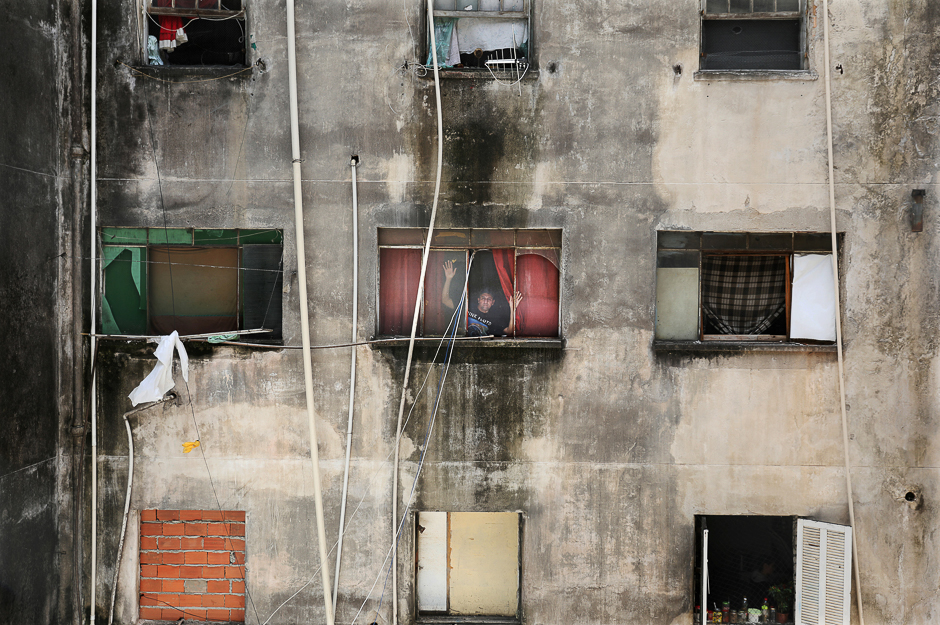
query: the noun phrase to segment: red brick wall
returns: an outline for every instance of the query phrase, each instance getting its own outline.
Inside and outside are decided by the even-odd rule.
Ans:
[[[178,619],[229,622],[245,622],[245,592],[244,572],[245,556],[245,512],[209,510],[145,510],[141,512],[140,537],[140,560],[139,619],[174,621]]]

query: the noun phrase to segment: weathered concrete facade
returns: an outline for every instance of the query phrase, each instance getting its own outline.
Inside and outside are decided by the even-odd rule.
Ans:
[[[438,227],[562,228],[562,348],[457,347],[411,510],[522,511],[521,611],[523,623],[690,623],[692,609],[695,514],[799,516],[848,523],[836,355],[830,351],[739,350],[689,353],[654,349],[656,234],[659,230],[782,232],[829,230],[822,6],[812,2],[807,18],[809,72],[797,80],[697,80],[700,32],[699,2],[535,3],[532,13],[535,71],[511,89],[487,79],[442,81],[445,152]],[[831,57],[838,230],[845,233],[841,300],[862,596],[867,623],[927,623],[940,618],[938,522],[938,342],[937,135],[940,8],[927,1],[833,1]],[[284,346],[300,345],[299,308],[293,223],[285,9],[280,2],[253,0],[248,7],[249,72],[141,68],[134,1],[110,0],[98,9],[98,224],[130,227],[279,228],[284,230]],[[377,228],[427,226],[437,158],[433,81],[412,71],[424,57],[422,4],[357,1],[299,4],[297,18],[306,256],[313,345],[345,343],[350,332],[352,262],[359,262],[359,339],[376,335]],[[190,345],[190,382],[177,381],[181,400],[135,417],[135,483],[115,621],[129,624],[137,619],[137,512],[148,509],[222,509],[247,511],[247,622],[273,623],[323,620],[300,350]],[[406,349],[359,347],[350,508],[336,622],[391,620],[389,589],[376,618],[391,527],[391,462]],[[126,396],[153,367],[151,346],[103,340],[98,373],[100,499],[98,614],[107,614],[128,468],[122,415],[130,406]],[[342,481],[349,374],[348,349],[314,350],[315,400],[329,543],[336,539]],[[404,433],[399,501],[409,498],[441,370],[435,366]],[[400,622],[414,622],[413,525],[407,521],[398,560]],[[350,155],[359,155],[360,258],[352,259]],[[911,233],[907,213],[912,188],[927,188],[925,232]],[[417,350],[414,389],[426,376],[433,350]],[[180,443],[199,439],[204,453],[183,454]]]

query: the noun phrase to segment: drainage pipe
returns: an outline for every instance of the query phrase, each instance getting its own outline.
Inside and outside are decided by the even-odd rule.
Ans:
[[[112,586],[108,625],[112,625],[120,567],[122,558],[131,498],[134,472],[134,446],[131,426],[128,417],[134,414],[171,400],[175,400],[177,396],[176,392],[170,391],[160,400],[136,408],[124,413],[123,418],[126,428],[128,440],[128,475],[123,519]],[[92,616],[92,625],[94,621],[94,606]]]
[[[351,356],[346,451],[343,486],[341,498],[341,505],[332,598],[335,618],[342,555],[351,453],[356,379],[357,347],[353,345],[351,352]],[[358,156],[353,156],[350,161],[352,194],[352,229],[353,251],[352,258],[353,270],[351,343],[355,344],[357,340],[358,298],[358,215],[357,176]]]
[[[437,163],[435,187],[426,243],[424,250],[412,327],[409,344],[403,387],[397,421],[395,444],[395,458],[393,466],[392,518],[392,571],[393,625],[398,625],[397,566],[398,562],[398,533],[403,522],[398,521],[398,492],[400,441],[402,434],[402,421],[409,383],[409,379],[416,333],[424,287],[430,244],[433,236],[441,184],[443,144],[442,111],[439,69],[433,15],[433,0],[427,0],[427,15],[430,33],[430,43],[432,55],[437,117]]]
[[[88,429],[84,412],[84,342],[82,337],[83,319],[82,229],[84,210],[84,188],[86,149],[84,143],[83,75],[82,70],[83,54],[80,0],[70,0],[70,25],[71,72],[69,88],[70,130],[70,169],[72,200],[72,212],[70,224],[71,290],[71,414],[72,456],[71,472],[72,482],[72,548],[73,623],[81,625],[84,608],[82,588],[83,568],[82,546],[84,541],[82,488],[84,445]],[[91,604],[96,603],[92,593]]]
[[[97,446],[97,419],[96,374],[97,342],[95,334],[97,330],[97,218],[96,208],[97,194],[96,160],[96,145],[97,47],[97,0],[91,0],[91,49],[90,72],[91,87],[90,92],[90,173],[91,185],[89,238],[90,256],[90,335],[91,375],[89,396],[91,427],[91,472],[92,476],[91,491],[91,586],[93,594],[96,588],[97,546],[97,503],[98,499]],[[96,601],[92,595],[90,624],[94,625],[96,618]]]
[[[320,566],[323,588],[323,598],[327,625],[334,625],[324,520],[318,453],[318,445],[313,404],[312,366],[310,345],[304,238],[303,204],[298,109],[296,47],[294,0],[287,0],[287,13],[290,115],[296,248],[303,355],[306,407],[310,440]]]
[[[852,557],[855,580],[856,596],[860,625],[864,625],[856,526],[850,465],[846,399],[840,299],[835,200],[831,90],[829,22],[828,0],[823,0],[824,26],[825,93],[826,107],[827,143],[831,240],[832,253],[831,258],[835,298],[835,313],[842,431],[844,458],[844,465],[849,516],[849,522],[852,529]]]

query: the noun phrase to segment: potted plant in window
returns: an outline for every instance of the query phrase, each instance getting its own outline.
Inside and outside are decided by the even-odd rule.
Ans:
[[[777,618],[777,623],[785,623],[789,621],[789,613],[794,601],[794,590],[791,584],[775,584],[769,588],[768,593],[773,600],[776,606]]]

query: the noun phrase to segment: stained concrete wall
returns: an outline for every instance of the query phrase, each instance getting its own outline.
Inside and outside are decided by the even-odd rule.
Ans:
[[[825,231],[829,228],[821,7],[807,16],[810,71],[802,80],[695,80],[699,43],[698,1],[535,4],[536,71],[511,90],[490,80],[443,80],[444,163],[438,227],[563,228],[562,309],[565,349],[458,348],[448,378],[411,509],[524,512],[522,612],[524,623],[689,623],[692,604],[695,514],[791,515],[847,523],[837,363],[834,353],[760,351],[686,354],[653,350],[656,230],[662,229],[730,231]],[[852,0],[831,6],[835,175],[839,230],[845,232],[842,293],[848,411],[863,602],[868,623],[925,623],[936,617],[938,602],[936,380],[937,339],[936,136],[939,9],[928,2]],[[300,343],[287,96],[286,16],[280,3],[256,0],[249,12],[250,72],[133,70],[140,56],[132,2],[113,0],[101,9],[99,60],[100,224],[117,226],[272,227],[285,229],[285,346]],[[419,3],[301,3],[297,16],[303,187],[311,337],[315,346],[345,342],[351,330],[350,155],[360,155],[359,339],[376,333],[376,229],[427,225],[436,158],[433,82],[413,72],[424,24]],[[181,401],[136,416],[133,510],[221,507],[248,511],[248,622],[322,620],[300,351],[191,346],[190,384],[179,383]],[[404,348],[360,348],[349,506],[356,510],[345,542],[337,618],[342,623],[390,619],[391,591],[380,594],[391,525],[391,452],[405,360]],[[99,465],[102,475],[99,608],[110,596],[127,469],[122,413],[130,407],[126,395],[152,368],[152,347],[111,341],[101,354]],[[337,537],[348,392],[348,350],[314,351],[314,392],[329,543]],[[400,501],[408,500],[441,371],[434,367],[404,432]],[[414,621],[413,527],[405,525],[398,564],[400,620]],[[134,516],[120,580],[117,622],[133,622],[136,613]],[[911,234],[906,211],[912,187],[928,189],[926,231]],[[432,351],[420,349],[413,374],[416,386],[428,375]],[[183,454],[181,443],[199,437],[199,453]]]
[[[67,98],[71,88],[68,62],[70,9],[67,2],[29,3],[6,2],[2,4],[8,49],[16,51],[14,60],[3,65],[0,95],[0,269],[0,303],[5,325],[0,334],[0,350],[4,355],[3,374],[0,378],[0,399],[3,433],[0,437],[0,623],[66,623],[73,613],[72,590],[70,505],[72,500],[69,487],[71,439],[67,429],[71,415],[71,349],[69,345],[71,255],[67,256],[70,229],[69,108]]]

